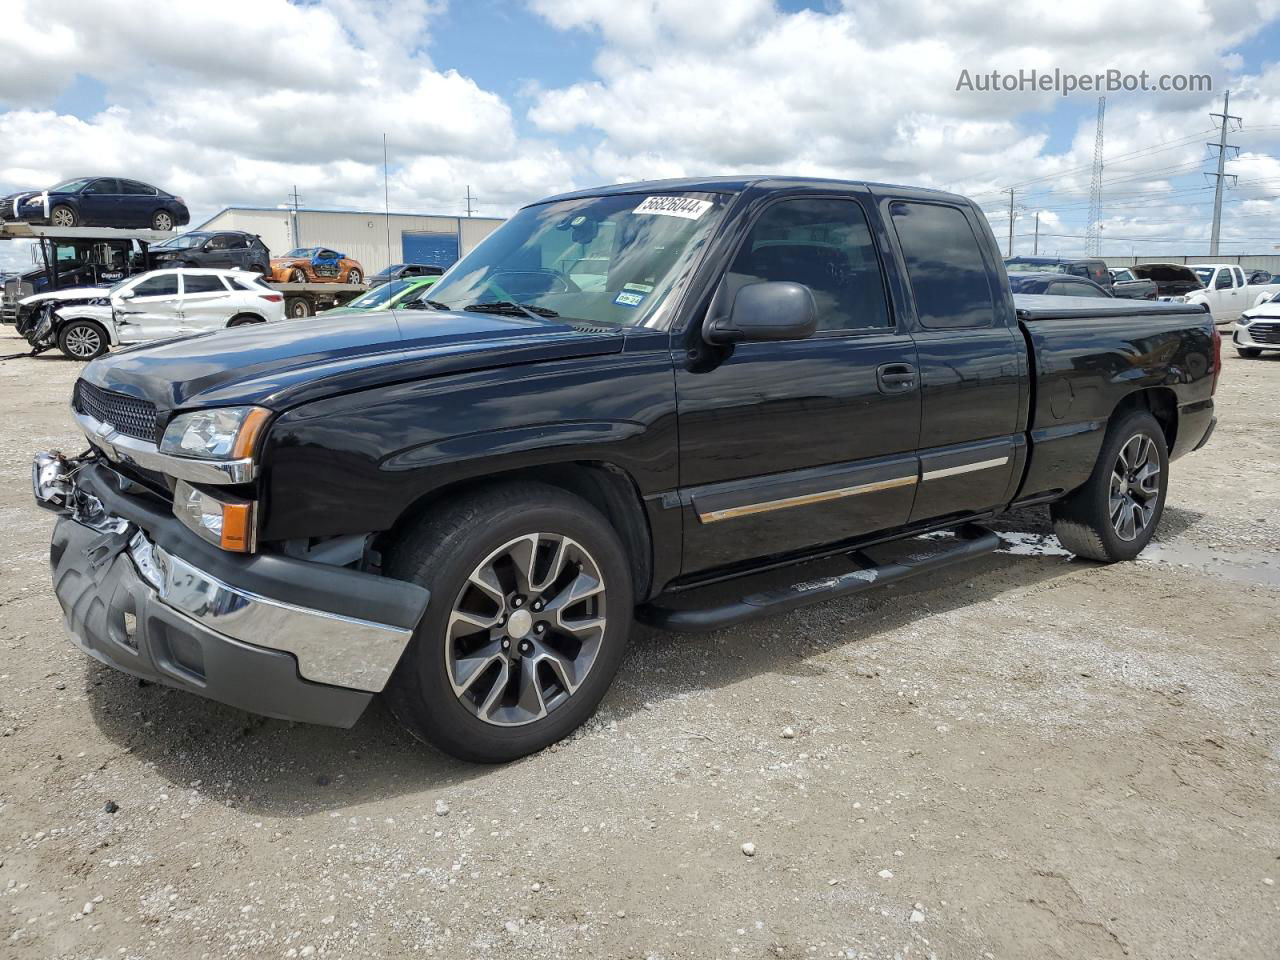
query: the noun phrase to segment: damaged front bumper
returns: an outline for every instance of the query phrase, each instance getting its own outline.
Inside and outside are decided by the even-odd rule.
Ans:
[[[59,514],[50,549],[54,588],[73,640],[88,654],[124,672],[186,690],[251,712],[286,719],[345,727],[354,724],[373,695],[385,686],[429,600],[429,592],[415,585],[362,572],[275,555],[234,556],[201,541],[151,497],[95,458],[72,462],[52,454],[40,454],[32,467],[36,501]]]

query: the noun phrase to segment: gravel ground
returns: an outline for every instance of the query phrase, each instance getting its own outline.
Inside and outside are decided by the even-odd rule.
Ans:
[[[1069,559],[1056,550],[1042,511],[1004,519],[1010,550],[944,575],[699,638],[640,631],[599,715],[571,741],[507,767],[462,765],[412,742],[377,703],[350,732],[264,720],[108,671],[66,641],[45,566],[51,518],[31,504],[28,458],[39,447],[80,448],[65,404],[79,365],[54,356],[0,361],[0,519],[9,531],[0,561],[0,906],[0,956],[18,958],[171,957],[463,957],[722,958],[1273,958],[1280,954],[1280,698],[1277,694],[1280,597],[1280,358],[1243,362],[1230,354],[1219,393],[1220,428],[1207,450],[1177,462],[1159,549],[1135,563],[1104,567]],[[0,334],[0,355],[23,345]]]

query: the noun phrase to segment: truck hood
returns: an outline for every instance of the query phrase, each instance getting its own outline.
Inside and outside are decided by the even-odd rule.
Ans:
[[[87,365],[82,378],[102,388],[152,401],[163,419],[175,409],[248,404],[256,404],[278,411],[328,396],[456,372],[620,352],[625,339],[621,332],[584,332],[560,321],[459,312],[392,310],[331,317],[319,316],[266,324],[257,324],[160,342],[109,354]]]

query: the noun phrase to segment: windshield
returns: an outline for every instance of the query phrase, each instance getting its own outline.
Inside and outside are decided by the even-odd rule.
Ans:
[[[399,280],[381,285],[348,302],[345,306],[349,308],[366,310],[373,309],[386,305],[398,295],[402,293],[414,285],[413,281]]]
[[[1200,267],[1202,268],[1195,268],[1194,272],[1202,284],[1207,286],[1214,273],[1214,269],[1212,268]]]
[[[285,255],[287,257],[308,257],[312,255],[315,248],[299,248],[288,251]]]
[[[690,272],[696,255],[709,238],[727,199],[712,193],[683,193],[652,196],[633,194],[591,197],[536,205],[522,209],[450,269],[429,293],[433,303],[456,310],[479,305],[518,304],[534,313],[603,326],[659,325],[670,294]]]
[[[65,181],[49,188],[47,192],[73,193],[77,193],[85,187],[89,183],[92,178],[82,178]]]
[[[405,265],[403,264],[393,264],[379,271],[373,276],[378,277],[390,276]]]
[[[1122,282],[1135,280],[1134,276],[1129,270],[1123,269],[1112,270],[1113,280]]]
[[[1045,272],[1050,273],[1067,273],[1066,265],[1058,263],[1021,260],[1015,258],[1005,261],[1006,272],[1013,273]]]
[[[213,235],[209,233],[192,232],[166,240],[154,246],[158,248],[175,249],[185,249],[201,245],[206,240]]]

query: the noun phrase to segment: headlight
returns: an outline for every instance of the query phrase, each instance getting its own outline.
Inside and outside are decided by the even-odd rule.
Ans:
[[[271,414],[267,409],[251,406],[241,406],[212,409],[177,415],[168,425],[161,441],[160,451],[176,455],[213,460],[237,460],[251,457],[257,438]]]
[[[174,489],[174,515],[185,525],[205,540],[227,551],[249,553],[255,549],[256,515],[256,502],[221,495],[215,496],[179,480]]]
[[[1239,326],[1248,326],[1254,318],[1248,313],[1243,313],[1237,322]]]

